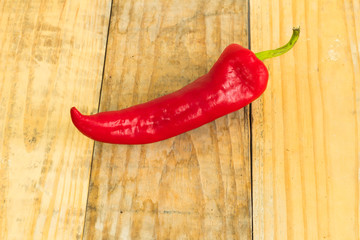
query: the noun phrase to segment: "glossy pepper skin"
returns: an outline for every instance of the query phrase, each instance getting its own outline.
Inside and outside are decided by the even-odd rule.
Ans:
[[[159,98],[118,111],[114,111],[104,112],[88,116],[83,115],[75,108],[71,108],[71,115],[74,125],[85,135],[95,140],[103,142],[121,144],[141,144],[150,143],[166,139],[188,131],[203,125],[229,113],[236,111],[247,105],[262,94],[266,87],[268,78],[268,71],[264,64],[256,57],[254,53],[236,44],[232,44],[225,49],[218,60],[207,74],[177,91]]]
[[[182,88],[172,93],[141,104],[117,111],[102,112],[92,115],[82,115],[75,107],[71,108],[71,117],[74,124],[83,134],[97,141],[116,144],[147,144],[170,138],[201,126],[227,114],[239,110],[253,101],[265,91],[268,80],[268,72],[266,67],[260,59],[251,51],[237,44],[231,44],[224,51],[208,73]]]

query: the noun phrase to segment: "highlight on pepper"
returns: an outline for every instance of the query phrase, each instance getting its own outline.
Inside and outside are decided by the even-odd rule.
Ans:
[[[290,50],[299,38],[300,28],[293,28],[293,33],[289,42],[280,48],[255,53],[237,44],[232,44],[226,47],[218,59],[208,73],[200,77],[191,83],[172,93],[134,106],[116,111],[101,112],[93,115],[83,115],[73,106],[70,111],[72,122],[81,133],[94,140],[107,143],[118,144],[147,144],[167,139],[199,127],[225,115],[241,109],[255,100],[265,91],[268,80],[268,70],[262,61],[266,59],[279,56]]]

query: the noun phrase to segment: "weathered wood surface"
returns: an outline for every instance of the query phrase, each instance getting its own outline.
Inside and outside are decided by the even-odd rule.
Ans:
[[[93,142],[81,136],[73,126],[69,117],[70,107],[74,104],[88,111],[97,112],[110,10],[110,1],[99,0],[95,1],[22,1],[6,0],[0,2],[0,155],[0,239],[80,239],[83,233]]]
[[[294,50],[279,58],[265,61],[270,70],[269,86],[263,97],[252,105],[253,160],[254,239],[359,239],[359,158],[360,80],[360,4],[358,0],[333,1],[321,0],[273,0],[269,1],[255,0],[250,4],[251,32],[251,46],[254,51],[279,47],[289,39],[292,26],[301,26],[301,37]]]
[[[251,239],[251,200],[249,120],[248,107],[195,130],[162,142],[145,145],[125,146],[96,143],[92,168],[88,207],[86,215],[85,239]],[[149,1],[127,1],[113,1],[100,111],[120,109],[155,98],[178,89],[207,72],[224,48],[230,43],[235,42],[247,45],[247,1],[241,1]]]
[[[116,1],[6,1],[0,3],[0,239],[252,239],[359,239],[359,205],[360,21],[360,2],[356,0],[305,0],[251,0],[249,13],[247,1],[132,0]],[[208,71],[223,49],[232,41],[248,46],[248,32],[251,37],[251,47],[255,52],[278,47],[289,39],[292,27],[301,25],[301,38],[292,51],[281,57],[265,61],[270,71],[269,85],[264,95],[252,104],[252,124],[249,119],[249,107],[190,132],[159,143],[131,146],[124,146],[96,143],[80,134],[72,125],[69,116],[69,108],[74,105],[85,113],[118,109],[146,101],[178,89]],[[250,140],[252,139],[252,175]],[[248,13],[251,27],[248,31]]]

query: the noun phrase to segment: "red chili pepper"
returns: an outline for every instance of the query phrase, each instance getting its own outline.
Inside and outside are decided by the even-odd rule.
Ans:
[[[229,45],[223,52],[218,60],[213,66],[209,72],[181,89],[165,96],[118,111],[103,112],[92,115],[82,115],[74,106],[71,110],[71,115],[74,125],[85,135],[97,141],[118,144],[143,144],[161,141],[199,127],[220,117],[240,109],[252,102],[262,94],[267,86],[268,72],[266,67],[261,60],[281,55],[291,49],[299,37],[300,29],[295,27],[290,42],[278,49],[266,51],[255,54],[249,50],[236,44]]]

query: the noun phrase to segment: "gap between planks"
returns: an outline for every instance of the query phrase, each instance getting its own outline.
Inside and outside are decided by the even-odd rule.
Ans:
[[[103,65],[101,82],[100,87],[99,99],[98,106],[98,113],[100,109],[102,90],[104,80],[105,70],[105,66],[107,54],[107,50],[109,37],[111,20],[113,5],[113,0],[111,0],[110,7],[109,19],[108,24],[107,31],[106,42],[104,50],[105,51],[104,56]],[[89,202],[90,187],[92,172],[94,158],[95,150],[95,142],[94,140],[93,144],[91,161],[90,165],[90,169],[88,185],[88,189],[86,202],[85,209],[84,219],[82,235],[81,239],[84,239],[86,222],[88,202]]]

